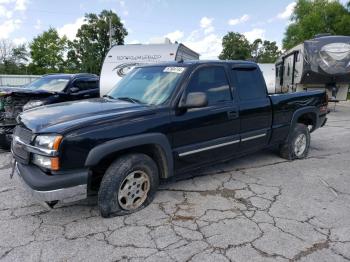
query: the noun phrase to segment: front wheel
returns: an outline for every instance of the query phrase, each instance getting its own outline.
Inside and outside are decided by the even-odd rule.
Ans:
[[[282,157],[289,160],[300,159],[306,158],[308,154],[311,140],[310,132],[307,126],[303,124],[298,123],[294,128],[286,142],[280,146],[280,153],[281,157]]]
[[[137,211],[145,207],[152,202],[153,199],[159,184],[159,178],[157,165],[150,157],[144,154],[130,154],[121,157],[114,161],[107,170],[102,180],[98,194],[98,204],[100,212],[103,217],[110,217],[129,214]]]

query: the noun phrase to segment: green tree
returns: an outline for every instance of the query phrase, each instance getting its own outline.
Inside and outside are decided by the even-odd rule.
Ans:
[[[30,45],[30,52],[32,60],[30,67],[31,71],[39,74],[60,72],[64,70],[64,56],[67,49],[67,38],[65,37],[60,38],[56,29],[51,28],[35,38]]]
[[[336,35],[350,35],[350,1],[347,5],[347,7],[343,6],[339,1],[317,0],[298,0],[291,18],[291,23],[286,30],[284,39],[283,40],[283,46],[285,49],[289,49],[305,40],[313,38],[317,34],[324,33],[328,33]]]
[[[29,56],[26,45],[24,44],[16,46],[14,43],[8,40],[1,40],[0,45],[0,73],[5,74],[26,74],[27,72],[27,64],[28,62]]]
[[[271,42],[267,40],[256,39],[251,45],[244,35],[238,33],[230,32],[223,37],[223,50],[219,57],[220,59],[225,60],[250,60],[254,61],[258,63],[274,63],[281,54],[276,42]]]
[[[82,71],[80,70],[81,66],[79,58],[77,52],[76,53],[75,43],[71,41],[68,41],[68,47],[67,58],[65,62],[64,68],[66,73],[74,73]]]
[[[262,43],[263,43],[261,39],[260,38],[253,41],[253,43],[251,45],[251,58],[252,60],[257,62],[258,61],[259,61],[261,54],[261,49]]]
[[[275,41],[271,42],[271,41],[264,40],[266,41],[263,41],[262,45],[259,51],[259,56],[257,62],[260,63],[275,63],[278,58],[282,53],[279,49]]]
[[[112,42],[114,44],[124,44],[124,39],[127,34],[127,32],[120,20],[119,16],[115,13],[113,11],[103,10],[99,15],[90,13],[85,15],[85,22],[78,31],[75,40],[71,43],[71,47],[68,53],[67,65],[71,68],[77,66],[80,72],[81,71],[99,74],[104,59],[110,47],[109,39],[110,35],[110,29],[109,25],[111,22]]]
[[[251,46],[249,42],[243,34],[232,32],[230,32],[224,36],[222,42],[223,49],[220,55],[219,54],[219,59],[224,60],[245,60],[250,58],[251,56]]]
[[[27,74],[28,72],[27,66],[29,59],[29,54],[27,48],[25,44],[24,44],[16,46],[12,49],[12,53],[11,57],[6,63],[5,67],[6,67],[9,74]]]
[[[27,48],[25,44],[22,44],[14,48],[13,49],[12,54],[12,58],[15,63],[20,65],[21,64],[26,64],[29,60],[29,54]]]

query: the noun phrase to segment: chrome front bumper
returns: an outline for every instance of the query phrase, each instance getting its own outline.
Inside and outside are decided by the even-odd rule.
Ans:
[[[24,180],[22,176],[26,174],[21,174],[21,173],[18,167],[18,163],[16,163],[15,166],[15,172],[26,189],[33,197],[39,201],[46,202],[59,201],[63,203],[67,203],[76,201],[81,200],[87,198],[87,184],[79,185],[71,187],[63,188],[54,190],[44,191],[35,190],[28,185]]]

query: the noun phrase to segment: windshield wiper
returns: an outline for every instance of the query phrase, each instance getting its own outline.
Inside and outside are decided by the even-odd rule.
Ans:
[[[128,97],[117,97],[116,99],[130,102],[134,103],[138,103],[142,104],[143,103],[139,100],[134,98]]]
[[[117,99],[109,95],[105,95],[102,97],[112,99],[114,99],[112,100]]]

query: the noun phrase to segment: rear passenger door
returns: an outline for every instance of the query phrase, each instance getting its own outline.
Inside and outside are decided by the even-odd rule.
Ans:
[[[241,140],[240,147],[240,151],[246,152],[247,151],[252,151],[266,146],[271,132],[272,116],[272,112],[271,103],[267,93],[266,85],[260,70],[256,65],[247,65],[241,66],[237,65],[232,67],[232,75],[234,86],[237,91],[239,98],[240,131]]]
[[[213,65],[209,66],[203,66],[196,69],[191,75],[185,90],[185,95],[194,92],[206,92],[208,99],[208,104],[206,107],[189,109],[181,114],[174,114],[172,122],[173,129],[172,134],[173,142],[173,146],[176,156],[175,166],[177,170],[185,169],[199,164],[208,163],[226,157],[235,152],[239,145],[239,132],[238,105],[233,102],[231,88],[225,66],[219,65]]]

